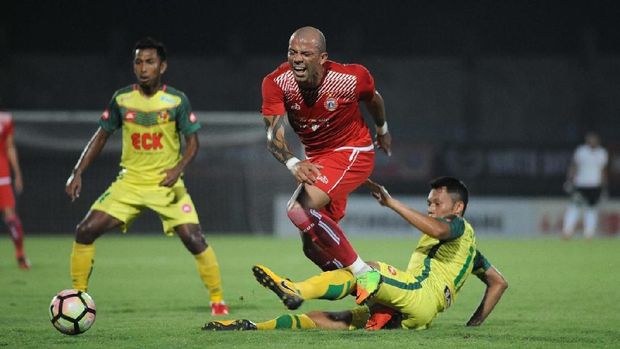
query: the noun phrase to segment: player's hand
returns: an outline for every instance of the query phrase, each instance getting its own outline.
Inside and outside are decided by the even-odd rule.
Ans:
[[[175,168],[165,170],[159,173],[161,174],[165,174],[165,178],[158,184],[161,186],[168,187],[172,187],[176,182],[180,176],[182,172],[182,170],[175,167]]]
[[[303,183],[313,185],[321,174],[320,170],[324,167],[318,164],[314,164],[308,160],[304,160],[297,163],[291,170],[296,179],[299,183]]]
[[[82,183],[81,176],[80,174],[72,173],[70,177],[68,179],[66,183],[66,186],[65,191],[70,198],[73,203],[79,197],[81,190]]]
[[[16,176],[14,180],[14,185],[16,194],[19,195],[23,192],[23,180],[21,176]]]
[[[383,135],[381,135],[377,134],[376,136],[375,145],[377,148],[382,150],[386,155],[391,156],[391,141],[392,143],[391,134],[388,132]]]
[[[389,207],[392,199],[391,195],[389,193],[385,187],[375,182],[368,178],[364,184],[368,188],[371,190],[371,195],[383,206]]]

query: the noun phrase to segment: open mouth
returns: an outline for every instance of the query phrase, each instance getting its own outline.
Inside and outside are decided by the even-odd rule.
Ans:
[[[292,69],[295,76],[298,77],[305,77],[307,70],[307,68],[305,67],[293,67]]]

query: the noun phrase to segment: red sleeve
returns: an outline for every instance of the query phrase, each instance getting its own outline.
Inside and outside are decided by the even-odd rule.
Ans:
[[[282,115],[286,114],[286,110],[284,102],[283,91],[275,82],[269,75],[263,79],[262,86],[262,107],[261,111],[263,116],[276,115]]]
[[[368,70],[364,66],[360,65],[356,65],[356,75],[358,79],[358,83],[357,90],[359,96],[359,100],[369,100],[374,97],[375,90],[375,86],[374,79]]]

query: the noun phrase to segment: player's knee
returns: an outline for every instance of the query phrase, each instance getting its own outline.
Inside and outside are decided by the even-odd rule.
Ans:
[[[293,224],[299,228],[303,231],[305,226],[308,225],[309,221],[308,212],[300,206],[294,206],[287,210],[287,215]]]
[[[96,239],[100,235],[96,231],[92,223],[86,221],[78,224],[75,230],[75,241],[82,244],[92,244]]]
[[[208,246],[203,234],[202,234],[201,230],[192,231],[187,233],[188,234],[179,235],[181,238],[186,248],[194,255],[199,254],[205,251]]]

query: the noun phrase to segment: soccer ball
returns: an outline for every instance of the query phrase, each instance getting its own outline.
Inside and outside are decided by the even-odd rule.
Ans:
[[[95,304],[91,296],[84,292],[73,289],[67,289],[61,291],[52,299],[49,310],[50,319],[55,328],[62,333],[70,335],[76,335],[87,331],[93,324],[95,320],[96,310]]]

